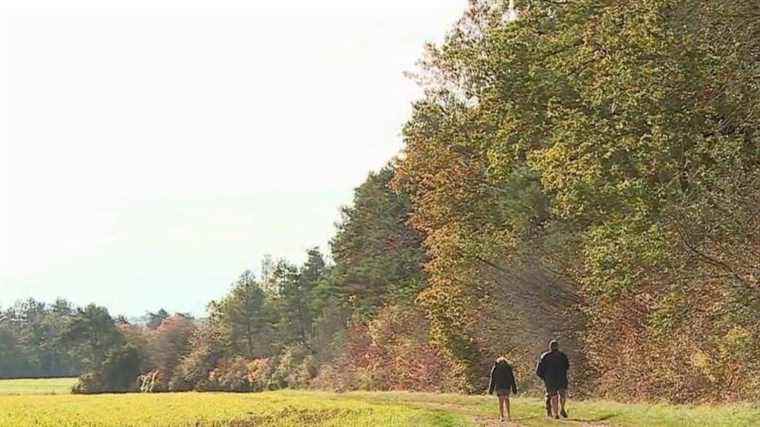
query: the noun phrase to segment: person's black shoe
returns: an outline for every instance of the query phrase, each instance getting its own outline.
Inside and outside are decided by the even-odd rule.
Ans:
[[[565,418],[568,418],[568,415],[566,411],[564,410],[566,409],[562,409],[560,413],[561,416]]]
[[[560,416],[559,415],[555,415],[555,419],[560,419]]]

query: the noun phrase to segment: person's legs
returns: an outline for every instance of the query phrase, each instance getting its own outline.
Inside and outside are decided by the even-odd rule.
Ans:
[[[554,384],[546,383],[546,396],[547,416],[552,417],[559,417],[559,403],[558,388]]]
[[[505,396],[501,394],[498,394],[499,406],[500,418],[503,422],[504,418],[504,404]]]
[[[505,407],[506,417],[507,421],[511,421],[510,406],[509,394],[508,394],[506,395],[505,396],[504,403]]]
[[[552,416],[556,418],[560,417],[559,416],[559,397],[558,393],[555,392],[551,397],[551,402]]]
[[[568,389],[563,388],[558,391],[560,406],[561,409],[560,412],[561,415],[566,418],[568,417],[567,413],[565,409],[567,390]]]

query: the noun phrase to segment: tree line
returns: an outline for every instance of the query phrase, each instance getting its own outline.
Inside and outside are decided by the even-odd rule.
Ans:
[[[586,392],[625,399],[668,399],[673,401],[756,399],[760,365],[752,352],[760,346],[760,17],[756,1],[705,2],[694,0],[578,1],[517,1],[518,18],[512,21],[505,2],[475,1],[441,46],[428,46],[419,77],[426,90],[404,130],[406,146],[392,185],[408,194],[412,204],[411,223],[425,234],[427,285],[418,298],[431,319],[432,337],[464,372],[469,385],[478,385],[485,354],[506,352],[527,373],[548,336],[558,336],[567,345],[575,362],[575,387]]]
[[[50,305],[31,299],[25,301],[20,301],[4,310],[0,311],[0,378],[70,377],[78,375],[82,369],[81,356],[74,351],[62,351],[61,342],[67,340],[69,331],[65,325],[78,313],[69,302],[61,299]]]

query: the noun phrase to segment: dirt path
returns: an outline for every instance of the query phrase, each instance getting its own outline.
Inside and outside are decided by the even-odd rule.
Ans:
[[[609,419],[614,418],[615,414],[608,414],[604,416],[575,418],[572,410],[568,419],[554,420],[546,417],[544,412],[538,410],[538,406],[532,402],[527,406],[525,401],[512,407],[513,421],[500,423],[496,405],[488,405],[484,406],[485,400],[473,398],[470,402],[459,402],[461,396],[454,396],[451,400],[443,398],[439,395],[415,394],[401,393],[402,399],[389,399],[384,402],[423,409],[443,411],[468,418],[477,427],[527,427],[550,426],[585,427],[609,427]],[[367,396],[358,396],[358,400],[378,402],[367,398]]]
[[[520,423],[521,419],[519,417],[510,422],[500,423],[495,415],[494,417],[482,416],[473,416],[474,424],[479,427],[523,427],[524,425]],[[599,427],[608,426],[608,424],[604,422],[591,422],[575,420],[571,418],[559,421],[557,424],[566,424],[578,427]],[[555,424],[551,420],[547,419],[547,423]],[[534,419],[538,417],[528,417],[525,419]]]
[[[522,427],[522,425],[515,421],[500,423],[497,417],[493,417],[475,416],[473,420],[476,426],[481,427]]]
[[[414,402],[418,406],[422,406],[427,408],[444,410],[448,412],[453,412],[471,417],[475,425],[479,427],[524,427],[523,424],[519,423],[519,419],[508,422],[499,422],[498,415],[490,416],[485,416],[477,413],[473,409],[466,406],[453,403],[439,404],[441,403],[432,403]]]

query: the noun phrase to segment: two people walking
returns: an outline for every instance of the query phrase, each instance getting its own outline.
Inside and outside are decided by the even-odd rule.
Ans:
[[[569,360],[565,354],[559,350],[559,344],[555,339],[549,342],[549,350],[541,355],[536,368],[536,375],[543,380],[545,387],[545,405],[548,416],[557,419],[561,416],[566,418],[568,416],[565,406],[567,397]],[[509,395],[517,393],[517,387],[513,369],[504,357],[499,357],[495,362],[490,374],[489,389],[489,394],[496,392],[499,399],[500,420],[510,419],[510,408]]]

